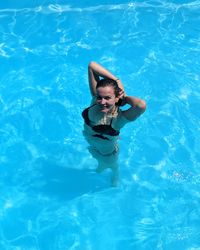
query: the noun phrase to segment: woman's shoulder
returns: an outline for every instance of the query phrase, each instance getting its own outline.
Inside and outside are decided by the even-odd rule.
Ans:
[[[96,103],[96,96],[92,96],[91,103],[90,101],[90,106],[97,104]]]

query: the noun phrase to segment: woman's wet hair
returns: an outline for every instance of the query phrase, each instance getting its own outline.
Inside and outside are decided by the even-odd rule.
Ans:
[[[118,86],[117,82],[114,80],[107,78],[104,79],[102,79],[97,82],[97,84],[96,88],[102,87],[106,87],[108,86],[113,87],[116,98],[118,96],[121,90]]]

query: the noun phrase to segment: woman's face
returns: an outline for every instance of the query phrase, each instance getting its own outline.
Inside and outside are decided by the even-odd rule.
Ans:
[[[118,99],[115,95],[114,88],[111,86],[107,86],[103,87],[99,87],[97,88],[97,92],[96,96],[97,100],[96,102],[99,106],[100,107],[100,111],[104,113],[109,113],[107,112],[112,111],[113,107],[115,107],[115,103],[119,100]]]

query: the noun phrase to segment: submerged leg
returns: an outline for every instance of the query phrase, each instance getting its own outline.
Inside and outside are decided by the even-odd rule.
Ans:
[[[98,162],[98,165],[96,169],[96,172],[99,173],[103,172],[106,168],[108,168],[106,165],[101,162],[102,163]]]
[[[116,187],[118,185],[119,179],[119,167],[117,162],[116,161],[114,165],[114,163],[111,165],[109,165],[103,162],[99,163],[98,164],[98,168],[97,166],[96,172],[99,173],[103,172],[105,169],[110,168],[112,172],[111,175],[111,185],[112,187]]]
[[[111,167],[112,172],[111,179],[111,186],[116,187],[118,186],[119,178],[119,167],[117,162],[116,164]]]
[[[116,187],[118,184],[119,178],[119,174],[118,157],[118,146],[116,146],[116,149],[110,154],[102,154],[97,150],[93,147],[89,146],[88,149],[92,156],[96,159],[98,163],[98,167],[96,168],[96,172],[98,173],[102,173],[105,169],[110,168],[112,172],[111,179],[111,186]]]
[[[98,166],[96,170],[97,173],[100,173],[104,171],[105,169],[110,168],[112,172],[111,181],[111,186],[116,187],[118,184],[119,178],[119,174],[118,157],[118,148],[116,148],[116,149],[113,153],[105,155],[106,154],[102,154],[94,148],[92,147],[88,147],[89,151],[93,157],[97,160],[98,164]]]

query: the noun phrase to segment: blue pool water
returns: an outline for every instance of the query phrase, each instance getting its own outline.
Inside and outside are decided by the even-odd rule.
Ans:
[[[129,1],[120,0],[112,1],[85,1],[49,0],[21,1],[7,0],[0,3],[0,159],[0,249],[5,250],[165,250],[200,250],[200,108],[200,1],[178,0],[165,1],[151,0]],[[129,124],[121,131],[120,150],[120,169],[121,183],[118,188],[110,188],[110,172],[99,175],[95,173],[96,162],[87,152],[87,144],[82,135],[82,125],[81,112],[90,102],[87,78],[87,64],[92,60],[101,63],[122,79],[127,93],[143,98],[148,103],[148,108],[144,115],[134,123]]]

